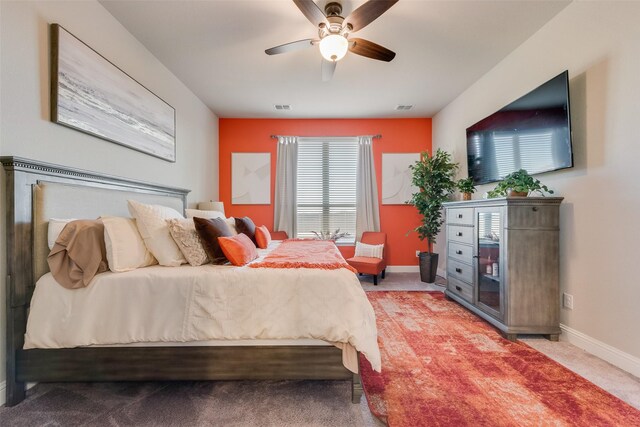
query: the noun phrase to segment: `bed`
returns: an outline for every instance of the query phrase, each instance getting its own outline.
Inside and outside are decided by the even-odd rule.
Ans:
[[[141,339],[125,340],[108,336],[94,343],[89,332],[83,337],[83,328],[63,332],[65,325],[57,321],[63,316],[53,304],[50,311],[39,309],[29,321],[38,323],[25,338],[29,311],[37,279],[41,301],[76,299],[101,289],[104,297],[106,286],[75,290],[59,289],[47,271],[47,218],[90,218],[102,215],[128,216],[125,199],[133,198],[144,203],[162,204],[184,212],[188,190],[146,183],[14,157],[1,157],[6,172],[7,246],[7,406],[13,406],[25,398],[25,382],[84,381],[202,380],[282,380],[286,379],[347,380],[351,382],[352,402],[359,402],[362,392],[359,375],[345,366],[345,346],[337,347],[315,337],[296,337],[286,340],[264,340],[258,331],[238,333],[229,324],[223,340],[197,333],[212,327],[206,324],[162,336],[162,343],[152,334]],[[207,276],[221,277],[237,274],[229,267],[207,268],[203,266],[194,268],[182,267],[169,268],[174,274],[188,274],[190,282],[197,282]],[[144,275],[149,283],[161,283],[167,274],[167,267],[146,267],[128,276]],[[129,273],[104,273],[96,277],[107,284],[120,283],[113,276]],[[320,272],[333,283],[338,275],[353,274],[346,271]],[[191,287],[172,290],[187,300]],[[122,298],[114,303],[127,313],[126,298]],[[268,282],[278,282],[272,270]],[[205,295],[196,305],[211,299],[211,295]],[[47,334],[39,336],[33,332],[48,329]],[[81,341],[66,342],[69,336]],[[253,269],[249,274],[258,274],[259,269]],[[223,288],[219,287],[213,293],[218,295]],[[100,308],[107,313],[108,304]],[[105,334],[109,334],[109,328],[103,328]],[[357,369],[358,354],[354,358]]]

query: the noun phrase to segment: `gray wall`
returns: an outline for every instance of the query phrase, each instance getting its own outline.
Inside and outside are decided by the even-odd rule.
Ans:
[[[218,118],[96,1],[73,1],[13,2],[2,0],[0,4],[0,154],[19,156],[136,179],[192,189],[188,203],[193,206],[199,201],[218,198]],[[177,162],[171,163],[49,122],[49,23],[58,23],[125,71],[175,108],[177,121]],[[0,383],[5,379],[4,316],[5,297],[4,216],[2,212],[0,255],[0,328],[1,332]],[[0,400],[4,401],[4,383],[0,387]]]
[[[637,276],[640,233],[640,182],[637,178],[640,156],[639,130],[640,106],[638,99],[640,92],[640,2],[574,2],[435,116],[433,120],[433,145],[451,152],[462,167],[462,175],[466,176],[466,150],[465,129],[564,70],[569,69],[575,163],[574,169],[539,175],[539,179],[566,199],[561,206],[561,291],[574,294],[574,310],[562,309],[561,320],[567,333],[563,335],[576,344],[640,376],[640,289]],[[481,186],[475,197],[479,197],[494,185]],[[444,239],[441,235],[437,252],[444,253]]]

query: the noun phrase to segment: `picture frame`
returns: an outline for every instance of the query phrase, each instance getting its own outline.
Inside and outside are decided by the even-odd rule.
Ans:
[[[271,202],[271,153],[232,153],[231,170],[232,177],[231,200],[232,205],[269,205]]]
[[[411,198],[412,194],[418,191],[417,187],[412,185],[412,175],[409,166],[420,160],[420,153],[382,153],[382,205],[406,205]]]
[[[89,46],[58,24],[51,24],[51,121],[56,123],[135,150],[172,162],[176,162],[176,116],[174,108]]]

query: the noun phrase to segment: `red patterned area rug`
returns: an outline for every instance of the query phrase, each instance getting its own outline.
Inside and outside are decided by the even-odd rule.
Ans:
[[[375,373],[364,357],[360,360],[363,386],[372,412],[390,426],[598,426],[640,426],[640,412],[629,405],[523,343],[504,340],[492,326],[454,302],[447,301],[441,292],[413,292],[377,291],[366,293],[376,312],[382,360],[382,374]]]

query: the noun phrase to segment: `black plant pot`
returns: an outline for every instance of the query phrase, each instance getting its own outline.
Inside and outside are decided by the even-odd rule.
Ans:
[[[438,262],[438,254],[434,253],[426,252],[420,252],[419,257],[420,276],[422,282],[430,283],[434,283],[436,278]]]

